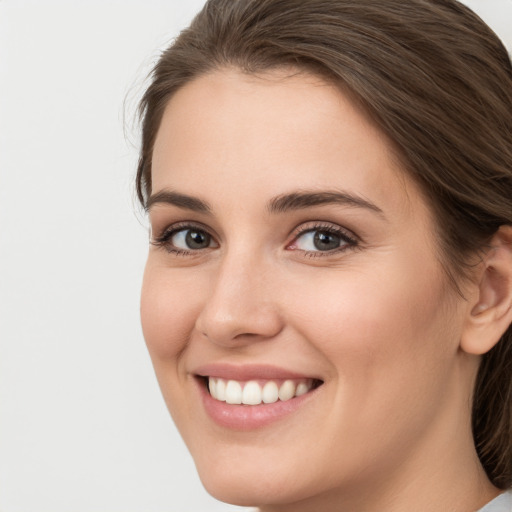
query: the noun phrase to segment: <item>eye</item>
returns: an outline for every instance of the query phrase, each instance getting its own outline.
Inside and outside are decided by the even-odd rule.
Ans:
[[[181,224],[172,226],[167,229],[159,236],[155,237],[151,243],[155,246],[165,248],[168,252],[180,255],[186,255],[195,252],[212,248],[218,247],[218,245],[212,236],[206,230],[196,226],[186,225]]]
[[[335,234],[323,231],[309,231],[298,237],[295,243],[296,248],[307,251],[327,251],[339,248],[342,242],[340,237]]]
[[[322,227],[316,226],[303,228],[296,236],[294,240],[288,249],[302,251],[310,253],[329,252],[336,252],[344,250],[357,245],[357,240],[340,228],[335,228],[334,226]]]
[[[169,241],[172,246],[178,249],[187,250],[196,250],[205,249],[211,246],[212,238],[208,233],[202,230],[193,228],[188,228],[174,231],[169,238]]]

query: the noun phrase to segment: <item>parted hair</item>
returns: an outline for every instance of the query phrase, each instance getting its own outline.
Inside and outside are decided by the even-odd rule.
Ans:
[[[151,190],[151,163],[154,143],[167,102],[177,90],[197,77],[217,69],[233,67],[249,74],[290,67],[314,73],[334,82],[354,97],[392,142],[404,170],[418,183],[436,218],[438,245],[446,274],[461,294],[457,283],[470,277],[471,257],[483,249],[501,225],[512,224],[512,67],[510,57],[500,40],[478,16],[456,0],[209,0],[193,21],[161,55],[151,74],[151,81],[140,103],[142,142],[136,180],[138,198],[144,207]],[[494,485],[504,489],[512,486],[512,331],[510,327],[495,347],[483,356],[474,390],[472,423],[475,445],[482,464]]]

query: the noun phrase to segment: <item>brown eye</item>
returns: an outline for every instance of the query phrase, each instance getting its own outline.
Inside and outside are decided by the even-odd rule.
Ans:
[[[345,245],[349,245],[349,243],[336,233],[324,230],[310,230],[299,235],[294,243],[294,248],[300,250],[309,252],[313,251],[315,252],[322,251],[322,252],[335,250]]]
[[[170,242],[173,247],[184,250],[199,250],[208,248],[212,246],[212,237],[205,231],[193,228],[187,228],[175,232],[170,238]]]
[[[313,243],[316,249],[320,251],[326,251],[336,249],[340,247],[341,243],[340,237],[333,233],[318,231],[314,231]]]

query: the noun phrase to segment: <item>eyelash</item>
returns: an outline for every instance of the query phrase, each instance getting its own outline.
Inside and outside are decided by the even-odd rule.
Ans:
[[[159,248],[163,248],[168,252],[176,256],[192,256],[197,254],[200,250],[187,250],[175,247],[170,244],[170,241],[175,234],[181,231],[190,230],[195,230],[204,232],[213,238],[214,238],[205,227],[200,224],[198,224],[187,222],[173,224],[173,225],[163,230],[163,232],[152,240],[151,244]]]
[[[314,222],[303,224],[294,230],[292,241],[285,247],[289,247],[297,242],[298,239],[305,234],[316,231],[336,236],[340,238],[346,245],[327,251],[308,251],[297,249],[297,251],[303,252],[305,256],[312,258],[331,256],[355,248],[359,245],[359,239],[351,232],[341,227],[330,224]],[[151,244],[157,247],[165,249],[168,252],[176,256],[194,256],[206,249],[195,249],[187,250],[175,247],[170,244],[172,237],[181,231],[190,230],[195,230],[204,232],[210,236],[214,241],[215,239],[203,225],[187,222],[183,222],[171,226],[167,228],[159,235],[152,240]]]
[[[307,233],[314,232],[316,231],[339,237],[342,242],[346,244],[338,248],[326,251],[302,251],[304,255],[310,258],[322,257],[326,257],[341,253],[351,249],[357,248],[359,244],[359,240],[353,233],[346,229],[335,225],[318,222],[310,222],[312,223],[301,224],[300,227],[295,229],[293,233],[293,238],[291,243],[287,244],[287,248],[296,243],[299,238]]]

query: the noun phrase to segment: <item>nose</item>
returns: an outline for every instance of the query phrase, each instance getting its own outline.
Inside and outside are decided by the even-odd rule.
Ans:
[[[235,256],[222,262],[211,277],[209,294],[196,320],[196,329],[215,344],[228,347],[238,347],[262,340],[267,340],[277,335],[283,329],[283,321],[275,295],[276,285],[272,278],[272,273],[264,270],[264,265],[254,259]]]

